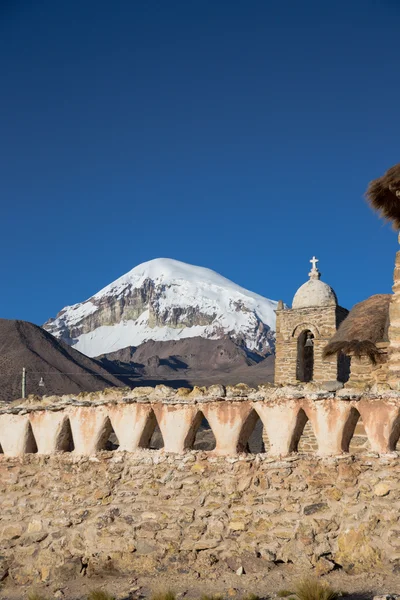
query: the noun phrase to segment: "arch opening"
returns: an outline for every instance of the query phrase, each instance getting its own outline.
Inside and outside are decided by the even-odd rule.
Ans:
[[[400,437],[400,413],[396,418],[393,423],[391,432],[389,438],[389,451],[394,451],[399,450],[398,445],[398,444]]]
[[[164,441],[161,430],[157,421],[156,422],[153,433],[150,440],[148,448],[152,450],[159,450],[163,448],[164,448]]]
[[[26,443],[25,450],[26,453],[37,453],[38,451],[37,443],[33,432],[32,426],[30,422],[28,422],[27,429]]]
[[[110,418],[107,415],[103,422],[96,441],[96,451],[106,451],[113,450],[109,444],[110,435],[115,432],[114,431]]]
[[[343,452],[353,452],[357,444],[357,439],[355,443],[356,444],[352,444],[353,437],[354,437],[357,426],[361,418],[361,416],[359,412],[356,408],[352,407],[346,422],[344,426],[341,444],[341,448]],[[362,425],[362,419],[361,421],[361,427]]]
[[[308,417],[304,427],[299,440],[298,443],[297,451],[302,454],[315,454],[318,450],[318,442],[316,437],[310,420],[309,421]]]
[[[289,452],[299,452],[300,440],[306,427],[307,423],[309,420],[304,410],[301,408],[297,414],[296,421],[289,448]]]
[[[66,452],[73,452],[75,449],[70,421],[68,417],[63,421],[56,443],[56,447],[57,451]]]
[[[238,452],[244,452],[256,454],[265,452],[264,437],[264,426],[257,412],[253,409],[252,409],[245,421],[241,430],[238,443]]]
[[[303,382],[309,382],[313,380],[314,368],[314,334],[308,329],[301,332],[297,340],[297,351],[296,374],[296,380]]]
[[[162,434],[155,414],[153,409],[151,409],[148,415],[143,429],[138,443],[138,447],[146,449],[156,450],[160,449],[164,447],[164,442]]]
[[[213,451],[216,447],[216,439],[211,427],[207,419],[202,411],[199,411],[196,415],[193,421],[185,441],[185,448],[206,451]]]
[[[358,454],[370,450],[370,445],[365,428],[363,423],[362,416],[356,408],[352,407],[350,414],[354,421],[353,430],[350,437],[347,450],[344,450],[352,454]]]
[[[106,451],[114,451],[118,450],[119,446],[120,446],[118,438],[112,425],[111,420],[110,422],[109,434],[106,441],[105,448]]]

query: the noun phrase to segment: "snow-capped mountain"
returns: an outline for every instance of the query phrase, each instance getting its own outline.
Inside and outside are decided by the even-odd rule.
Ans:
[[[195,266],[171,259],[155,259],[138,266],[109,285],[84,302],[65,307],[56,317],[46,322],[44,328],[56,337],[63,340],[81,352],[91,357],[116,351],[129,346],[136,346],[148,340],[167,341],[198,336],[215,339],[228,335],[251,350],[266,353],[273,350],[274,340],[276,302],[249,291],[209,269]]]

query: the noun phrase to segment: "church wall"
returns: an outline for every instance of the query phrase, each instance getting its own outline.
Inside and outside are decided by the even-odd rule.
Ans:
[[[367,357],[360,357],[353,356],[351,357],[350,378],[346,385],[349,387],[363,387],[367,384],[373,385],[374,383],[385,384],[388,380],[388,349],[389,343],[384,342],[376,344],[382,354],[382,361],[374,366]]]

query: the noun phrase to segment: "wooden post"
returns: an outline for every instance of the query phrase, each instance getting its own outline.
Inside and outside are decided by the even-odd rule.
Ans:
[[[22,370],[22,398],[25,399],[26,397],[26,370],[25,366]]]

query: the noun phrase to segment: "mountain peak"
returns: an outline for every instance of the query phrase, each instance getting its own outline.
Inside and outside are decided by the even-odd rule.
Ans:
[[[211,269],[194,265],[173,259],[169,258],[157,258],[140,264],[98,292],[94,297],[97,298],[121,286],[132,284],[138,287],[147,279],[155,281],[171,282],[176,281],[185,281],[195,283],[204,283],[215,286],[230,287],[242,292],[248,292],[245,289],[219,274]]]
[[[139,265],[104,288],[84,302],[63,308],[55,319],[50,319],[44,326],[49,332],[90,356],[96,356],[118,350],[128,346],[136,346],[148,340],[165,341],[199,336],[211,339],[216,339],[225,335],[241,340],[248,349],[265,353],[273,350],[276,303],[245,289],[212,270],[207,268],[195,266],[169,258],[157,258]]]

